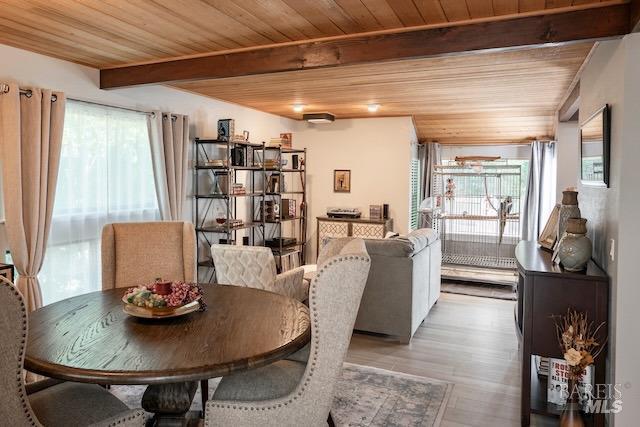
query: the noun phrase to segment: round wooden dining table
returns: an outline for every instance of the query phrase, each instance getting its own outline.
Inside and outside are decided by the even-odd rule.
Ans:
[[[133,317],[124,313],[121,299],[126,289],[115,289],[95,292],[67,299],[41,308],[29,315],[29,331],[25,363],[26,370],[50,377],[65,380],[101,384],[150,384],[143,399],[152,402],[146,409],[156,413],[158,425],[168,413],[175,420],[175,407],[162,408],[162,402],[191,401],[198,380],[204,380],[263,366],[283,358],[304,347],[310,340],[311,333],[308,307],[293,299],[267,291],[237,286],[215,285],[203,285],[203,298],[207,310],[169,319],[145,319]],[[154,389],[150,399],[145,399],[150,389]]]

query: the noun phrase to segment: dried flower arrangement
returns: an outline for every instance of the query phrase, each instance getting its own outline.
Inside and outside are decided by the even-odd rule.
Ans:
[[[598,326],[594,326],[593,322],[589,322],[586,313],[568,309],[565,316],[553,316],[560,319],[556,321],[556,331],[558,342],[564,357],[569,366],[569,378],[575,380],[579,379],[585,372],[585,369],[592,364],[597,357],[602,351],[606,342],[606,335],[602,342],[598,342],[598,335],[606,322],[601,322]]]

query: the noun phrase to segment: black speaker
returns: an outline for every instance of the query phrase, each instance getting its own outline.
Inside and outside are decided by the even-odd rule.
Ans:
[[[240,147],[235,147],[231,149],[231,155],[232,165],[235,166],[245,166],[245,162],[244,149]]]
[[[298,155],[292,155],[292,168],[294,169],[298,169],[299,165],[299,159]]]
[[[383,204],[383,219],[389,219],[389,205],[387,204]]]
[[[243,236],[242,241],[244,246],[248,246],[249,244],[249,236]]]

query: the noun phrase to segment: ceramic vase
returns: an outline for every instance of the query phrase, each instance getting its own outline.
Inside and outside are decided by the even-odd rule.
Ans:
[[[592,244],[590,240],[586,235],[586,224],[587,220],[582,218],[570,218],[567,222],[566,234],[559,243],[558,250],[558,259],[566,271],[583,271],[591,257],[592,251]]]
[[[563,196],[558,218],[558,223],[557,238],[561,239],[566,231],[567,223],[570,218],[581,218],[581,213],[578,204],[578,192],[569,190],[563,191]]]
[[[580,409],[578,394],[573,392],[576,383],[574,379],[569,379],[568,389],[570,394],[561,416],[560,421],[560,427],[584,427],[585,425]]]

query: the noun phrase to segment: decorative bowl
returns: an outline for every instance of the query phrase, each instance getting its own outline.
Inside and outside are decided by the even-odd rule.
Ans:
[[[181,316],[196,311],[204,309],[201,299],[202,293],[201,288],[196,284],[180,282],[171,282],[158,279],[156,282],[127,289],[122,298],[124,304],[123,311],[128,314],[136,317],[149,318],[167,318]]]
[[[200,310],[200,298],[184,305],[176,307],[167,307],[155,308],[141,307],[131,304],[126,301],[126,297],[122,297],[123,304],[123,311],[127,314],[135,317],[157,319],[178,317]]]

